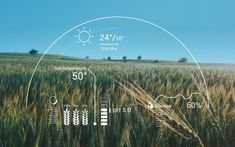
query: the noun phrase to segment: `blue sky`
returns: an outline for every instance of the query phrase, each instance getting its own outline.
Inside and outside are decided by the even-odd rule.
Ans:
[[[0,52],[27,52],[30,48],[35,48],[42,52],[48,47],[50,43],[63,33],[72,27],[77,25],[85,21],[99,17],[116,15],[131,16],[151,21],[165,28],[178,37],[188,46],[196,58],[199,62],[222,63],[235,63],[235,2],[231,0],[207,0],[187,1],[189,0],[173,1],[168,0],[162,1],[155,0],[151,1],[124,0],[114,1],[109,0],[105,1],[101,0],[97,1],[71,1],[55,1],[51,0],[31,1],[13,1],[9,0],[0,2]]]

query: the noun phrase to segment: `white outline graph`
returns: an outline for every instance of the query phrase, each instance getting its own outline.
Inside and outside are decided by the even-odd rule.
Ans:
[[[190,99],[193,95],[197,95],[202,94],[198,92],[195,92],[191,93],[192,94],[188,97],[186,97],[182,94],[178,94],[175,96],[170,97],[168,96],[162,95],[162,94],[157,97],[154,101],[156,101],[161,97],[163,97],[167,99],[174,99],[178,97],[181,97],[186,100]]]

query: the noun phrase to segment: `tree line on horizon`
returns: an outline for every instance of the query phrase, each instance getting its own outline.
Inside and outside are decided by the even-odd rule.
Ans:
[[[180,57],[177,62],[182,63],[188,62],[188,59],[185,57]],[[123,56],[122,59],[124,62],[127,62],[128,60],[127,56]],[[139,61],[143,60],[142,59],[142,56],[140,55],[138,56],[137,56],[136,60]],[[102,59],[105,60],[111,61],[113,59],[109,56],[106,58],[108,59],[104,58]],[[156,60],[153,61],[156,63],[158,63],[160,61],[156,59]],[[90,58],[85,58],[88,59]],[[129,60],[131,60],[130,58]]]
[[[35,49],[31,49],[29,52],[30,55],[37,55],[39,51]],[[189,60],[185,57],[180,57],[178,61],[179,63],[183,63],[188,61]],[[127,56],[123,56],[122,58],[123,62],[127,62],[128,61],[128,57]],[[140,55],[138,56],[137,56],[136,60],[139,61],[143,60],[142,59],[142,56]],[[113,59],[109,56],[106,58],[108,59],[104,58],[102,59],[105,60],[111,61]],[[159,61],[158,60],[154,60],[154,63],[158,63]],[[89,56],[86,56],[85,59],[89,59]]]

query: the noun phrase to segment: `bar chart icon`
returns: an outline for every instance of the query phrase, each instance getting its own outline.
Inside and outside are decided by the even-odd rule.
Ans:
[[[102,126],[107,126],[108,124],[108,102],[105,100],[101,100],[100,105],[100,115],[101,119],[100,117],[101,125]]]

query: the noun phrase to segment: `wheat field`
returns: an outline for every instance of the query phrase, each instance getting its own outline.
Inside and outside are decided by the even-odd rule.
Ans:
[[[23,146],[85,146],[99,146],[104,147],[115,146],[119,147],[126,146],[142,147],[161,146],[225,146],[235,146],[235,128],[235,65],[203,64],[201,66],[208,88],[209,95],[211,100],[210,107],[211,105],[210,114],[207,108],[208,102],[205,95],[205,91],[203,83],[195,65],[190,63],[161,63],[129,62],[115,61],[87,60],[65,57],[59,59],[55,56],[50,55],[46,56],[40,64],[33,78],[30,88],[27,107],[26,102],[28,83],[33,70],[41,55],[13,54],[0,54],[0,146],[6,147]],[[54,70],[54,66],[85,67],[91,69],[96,74],[97,80],[96,86],[97,86],[96,94],[98,99],[105,94],[112,103],[112,106],[122,106],[129,105],[132,109],[131,113],[124,113],[110,114],[110,118],[109,125],[105,127],[99,125],[95,126],[92,125],[93,113],[94,95],[92,87],[93,79],[88,77],[83,82],[73,82],[71,75],[71,71],[58,71]],[[70,125],[65,127],[62,122],[64,104],[83,106],[83,103],[87,105],[89,112],[89,126],[84,126],[80,125],[76,126]],[[57,125],[48,125],[48,97],[41,93],[46,93],[50,95],[56,95],[59,99],[60,106],[56,107],[58,113],[58,121]],[[185,100],[179,97],[172,99],[167,99],[161,98],[155,102],[155,98],[161,94],[169,96],[174,96],[180,93],[188,96],[195,91],[201,93],[198,95],[193,95],[191,99]],[[150,100],[155,105],[172,104],[172,109],[163,108],[156,110],[148,109],[148,103]],[[200,102],[201,107],[196,109],[188,109],[186,106],[188,101],[195,101]],[[161,123],[162,127],[156,127],[156,117],[161,113],[164,118]],[[98,110],[96,115],[100,116]]]

